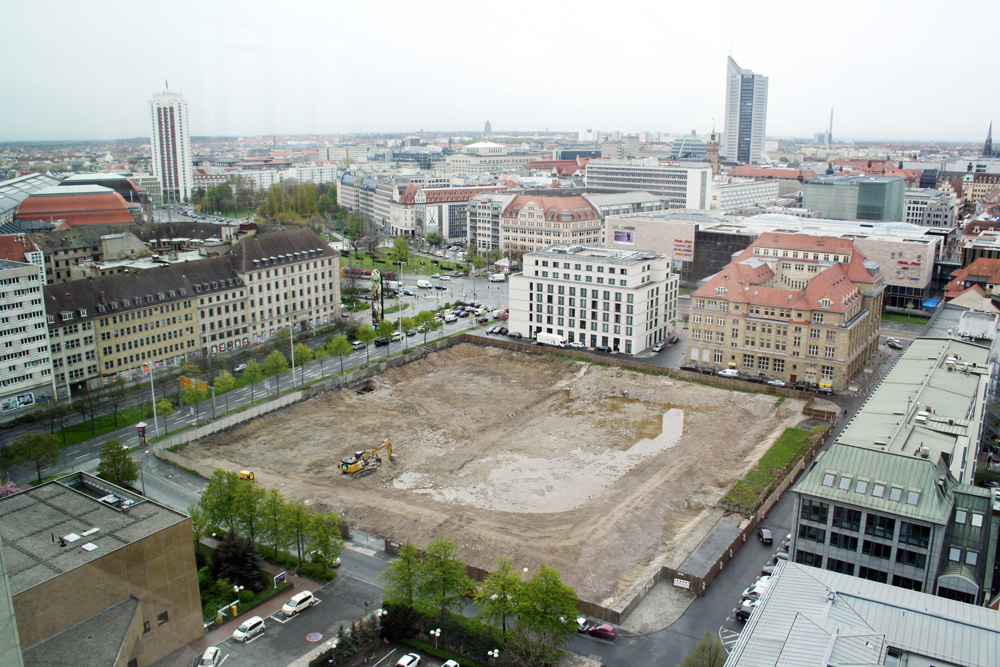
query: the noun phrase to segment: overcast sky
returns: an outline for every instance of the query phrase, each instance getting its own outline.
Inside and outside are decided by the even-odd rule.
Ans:
[[[365,2],[221,0],[126,2],[48,0],[4,3],[4,63],[0,71],[0,140],[104,139],[149,136],[148,98],[164,88],[164,80],[188,100],[193,135],[446,131],[479,132],[489,119],[495,132],[549,130],[708,132],[713,125],[722,130],[727,56],[731,52],[739,65],[769,77],[768,136],[808,136],[825,129],[833,106],[835,138],[983,141],[990,120],[1000,121],[1000,79],[996,35],[1000,2],[785,2],[546,1],[456,2],[374,0]]]

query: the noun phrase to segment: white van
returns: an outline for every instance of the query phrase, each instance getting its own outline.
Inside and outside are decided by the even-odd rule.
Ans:
[[[299,593],[293,596],[282,606],[281,611],[283,615],[290,617],[318,603],[320,601],[308,590]]]
[[[417,287],[425,289],[433,289],[433,284],[428,280],[424,280],[422,279],[417,281]]]
[[[499,273],[495,273],[489,277],[490,282],[506,282],[506,274],[501,272]]]
[[[727,368],[727,369],[720,370],[717,374],[721,377],[732,378],[738,378],[738,369],[731,369]]]
[[[259,616],[253,616],[241,624],[233,633],[233,639],[238,642],[243,642],[248,640],[263,632],[265,628],[264,620]]]

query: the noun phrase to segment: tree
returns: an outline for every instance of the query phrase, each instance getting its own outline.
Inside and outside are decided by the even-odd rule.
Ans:
[[[724,647],[718,637],[707,629],[702,638],[680,664],[680,667],[723,667],[728,657]]]
[[[205,379],[205,373],[193,359],[188,359],[181,363],[179,370],[181,376],[197,379]]]
[[[254,400],[254,384],[258,383],[263,379],[264,375],[263,370],[259,363],[255,359],[251,359],[247,362],[247,366],[244,371],[243,375],[251,385],[251,404]]]
[[[193,536],[195,543],[199,542],[206,533],[209,525],[208,515],[200,505],[195,504],[188,507],[187,512],[191,519],[191,523]]]
[[[435,318],[435,314],[431,311],[421,311],[414,319],[424,334],[424,343],[426,344],[427,340],[427,336],[429,332],[437,330],[441,326],[441,322]]]
[[[159,400],[156,404],[158,415],[165,420],[174,414],[174,407],[170,400],[165,398]]]
[[[444,238],[442,234],[438,232],[434,231],[429,233],[425,236],[426,241],[430,244],[435,246],[439,245],[444,242]]]
[[[333,338],[327,343],[326,348],[330,353],[339,357],[342,375],[344,373],[343,360],[345,356],[349,356],[353,349],[351,344],[345,336],[341,334]]]
[[[370,361],[369,348],[370,345],[378,335],[374,328],[369,324],[364,324],[359,327],[355,333],[355,338],[365,344],[366,354],[366,363]]]
[[[118,486],[129,487],[139,478],[139,464],[129,456],[128,450],[116,439],[104,443],[99,453],[99,463],[97,469],[98,476]]]
[[[45,434],[35,431],[31,431],[20,436],[13,444],[16,460],[23,462],[31,462],[35,464],[39,484],[42,479],[41,471],[43,467],[51,466],[58,462],[60,455],[60,443],[59,438],[51,434]]]
[[[285,350],[291,350],[291,332],[289,328],[279,328],[271,338],[269,342],[273,349],[281,351],[283,355]]]
[[[237,472],[229,471],[220,468],[214,471],[199,501],[199,506],[203,508],[211,524],[225,528],[230,532],[235,532],[240,518],[240,489],[241,481]]]
[[[507,633],[507,621],[516,616],[520,591],[523,585],[520,578],[520,572],[515,572],[513,565],[513,559],[507,556],[501,556],[496,559],[497,567],[486,577],[480,590],[477,595],[477,602],[479,606],[477,617],[494,624],[499,623],[505,637]]]
[[[430,611],[437,611],[440,616],[444,616],[448,611],[456,610],[462,606],[465,591],[473,585],[471,580],[466,574],[465,564],[457,558],[457,541],[451,538],[440,537],[430,542],[427,546],[425,557],[420,564],[417,590],[419,602]]]
[[[386,602],[402,604],[412,608],[416,603],[418,586],[420,581],[421,559],[420,553],[412,543],[406,542],[401,547],[399,552],[390,565],[380,576],[385,583],[383,597]]]
[[[309,346],[303,343],[297,343],[294,348],[295,361],[298,366],[304,366],[314,360],[314,352]]]
[[[262,369],[267,376],[276,375],[289,369],[289,364],[287,358],[278,350],[273,350],[266,358]]]
[[[105,398],[98,390],[81,392],[76,398],[75,407],[84,421],[89,419],[90,423],[92,436],[96,435],[95,419],[102,411],[104,407]]]
[[[0,499],[5,498],[16,493],[22,490],[12,482],[9,481],[0,485]]]
[[[377,332],[379,336],[387,339],[391,339],[391,336],[396,332],[396,324],[392,321],[384,319],[378,324]],[[389,351],[389,347],[386,345],[386,356],[388,356]]]
[[[386,613],[381,618],[381,636],[391,642],[397,642],[415,636],[417,627],[421,620],[420,616],[412,606],[403,602],[394,602],[387,599],[383,602],[383,608]]]
[[[242,480],[236,488],[236,504],[237,520],[241,529],[251,540],[255,540],[258,526],[260,522],[261,507],[263,503],[265,494],[264,489],[252,481]]]
[[[297,554],[299,567],[301,567],[305,550],[307,534],[311,518],[309,509],[302,500],[296,500],[286,504],[286,517],[291,538],[295,545]]]
[[[339,525],[342,518],[334,512],[317,512],[312,515],[307,530],[307,538],[309,547],[315,552],[314,561],[323,563],[325,576],[329,566],[339,558],[344,546]]]
[[[408,237],[402,235],[394,238],[393,243],[393,262],[397,264],[407,262],[409,258],[409,246]]]
[[[182,394],[182,399],[186,405],[194,406],[196,411],[196,418],[200,420],[200,403],[208,397],[208,392],[194,387],[183,389]]]
[[[275,554],[280,550],[286,547],[290,538],[286,519],[287,509],[287,504],[281,492],[272,488],[265,491],[261,504],[260,528],[261,538],[267,542],[273,549]]]
[[[575,620],[577,613],[576,607],[578,599],[574,590],[563,584],[557,571],[543,564],[528,583],[522,587],[517,609],[519,621],[518,626],[542,643],[558,648],[577,631]]]
[[[325,359],[331,355],[325,346],[317,348],[313,353],[314,360],[319,360],[321,364],[321,376],[325,376]]]
[[[409,333],[413,331],[417,326],[413,317],[401,317],[400,322],[400,327],[404,335],[404,346],[409,346],[406,340],[409,336]]]
[[[225,397],[226,410],[228,413],[228,392],[232,390],[235,386],[235,377],[225,369],[216,377],[214,386],[217,393],[222,393]]]
[[[115,374],[105,392],[105,399],[112,412],[115,429],[118,428],[118,417],[121,409],[125,401],[129,395],[129,391],[123,378]]]
[[[229,532],[216,549],[213,558],[213,569],[217,579],[224,579],[234,584],[256,592],[262,590],[264,585],[262,579],[263,562],[254,542],[233,532]]]

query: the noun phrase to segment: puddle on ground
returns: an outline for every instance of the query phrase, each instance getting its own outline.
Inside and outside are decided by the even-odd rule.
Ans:
[[[674,446],[683,434],[684,426],[684,410],[678,409],[670,409],[662,415],[662,427],[659,434],[651,438],[645,438],[635,443],[626,451],[630,454],[636,454],[642,456],[646,456],[664,451]]]

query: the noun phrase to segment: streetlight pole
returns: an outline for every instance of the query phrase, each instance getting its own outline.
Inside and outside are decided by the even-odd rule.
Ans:
[[[154,429],[158,438],[160,435],[157,417],[156,404],[154,382],[154,369],[151,361],[150,370],[150,377],[151,397],[154,415]],[[164,427],[166,428],[166,417]]]

